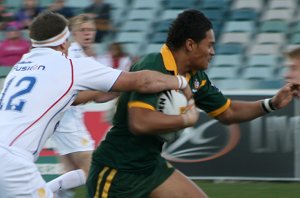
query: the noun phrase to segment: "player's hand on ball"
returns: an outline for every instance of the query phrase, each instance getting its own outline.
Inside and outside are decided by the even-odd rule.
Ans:
[[[191,99],[189,100],[189,104],[184,114],[182,114],[183,122],[184,120],[184,125],[185,127],[189,127],[195,125],[199,117],[199,111],[197,110],[195,104],[194,106],[194,101],[195,100]]]

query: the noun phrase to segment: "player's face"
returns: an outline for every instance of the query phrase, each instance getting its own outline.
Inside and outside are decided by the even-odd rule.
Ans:
[[[193,70],[203,70],[207,69],[210,62],[215,53],[214,48],[215,38],[213,30],[209,30],[208,32],[207,30],[206,36],[201,42],[197,43],[194,44],[193,50],[190,57],[191,65],[191,66]]]
[[[286,80],[289,81],[296,82],[300,82],[300,58],[290,58],[288,61],[287,65],[288,69],[285,75]]]
[[[89,22],[81,24],[78,28],[74,30],[73,34],[75,41],[79,43],[82,47],[89,47],[94,43],[96,31],[96,28],[94,24],[90,22]]]

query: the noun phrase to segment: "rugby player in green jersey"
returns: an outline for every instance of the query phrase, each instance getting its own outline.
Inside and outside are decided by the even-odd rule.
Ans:
[[[173,131],[187,126],[181,116],[164,115],[156,110],[159,94],[142,94],[135,92],[129,92],[121,95],[113,122],[113,126],[104,140],[96,150],[93,155],[89,176],[87,182],[89,197],[134,198],[158,197],[163,198],[201,198],[208,196],[189,179],[169,164],[161,155],[163,141],[157,134]],[[170,27],[166,43],[162,47],[160,52],[147,55],[132,67],[131,71],[152,70],[171,75],[184,75],[188,81],[193,93],[196,106],[224,124],[237,123],[253,119],[285,106],[290,102],[298,90],[298,86],[291,83],[280,89],[276,95],[271,98],[260,101],[247,102],[241,101],[232,101],[224,96],[219,89],[212,85],[208,77],[204,71],[215,53],[214,48],[215,39],[212,24],[199,10],[187,10],[179,14]]]

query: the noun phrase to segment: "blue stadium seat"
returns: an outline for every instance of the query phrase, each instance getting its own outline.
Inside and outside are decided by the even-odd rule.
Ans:
[[[224,27],[224,32],[248,32],[250,33],[255,32],[256,26],[255,27],[255,22],[251,21],[226,21]]]
[[[236,43],[227,43],[229,44],[223,43],[221,43],[216,46],[216,54],[219,55],[226,55],[239,54],[243,54],[244,52],[244,48],[242,44]]]
[[[294,33],[296,34],[292,34],[289,41],[290,44],[300,44],[300,33]]]
[[[165,43],[167,38],[167,33],[165,32],[158,32],[154,33],[150,39],[150,43]]]
[[[274,68],[270,67],[246,67],[248,68],[244,68],[244,70],[242,72],[242,77],[245,79],[272,79],[274,76]]]
[[[241,54],[234,54],[228,55],[223,54],[219,55],[215,55],[214,59],[213,57],[212,65],[218,67],[229,67],[227,66],[234,67],[240,67],[242,64],[243,59],[243,55]]]
[[[166,20],[162,20],[157,22],[154,26],[155,33],[156,32],[167,32],[173,20],[174,19],[168,19]]]
[[[252,8],[240,8],[242,9],[231,10],[229,18],[229,20],[244,21],[256,21],[258,18],[258,14],[256,10]]]
[[[259,31],[262,32],[280,32],[284,33],[284,32],[289,29],[288,28],[289,22],[288,22],[284,20],[269,20],[261,22],[261,24],[259,28]]]
[[[212,79],[233,79],[237,77],[238,73],[238,68],[236,67],[210,67],[207,72],[208,76]]]
[[[187,9],[194,8],[195,4],[194,5],[194,0],[183,0],[185,1],[179,0],[164,0],[163,3],[163,4],[166,10],[167,9]]]
[[[268,55],[256,55],[250,56],[247,62],[247,66],[258,67],[265,67],[269,66],[272,67],[276,67],[279,63],[279,57],[275,55],[270,54]]]

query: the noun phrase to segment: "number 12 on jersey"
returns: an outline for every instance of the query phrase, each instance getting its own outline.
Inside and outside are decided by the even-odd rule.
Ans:
[[[4,86],[3,91],[0,100],[0,110],[10,110],[19,111],[21,112],[26,102],[22,97],[27,94],[31,92],[36,82],[36,78],[28,76],[29,77],[24,77],[17,81],[16,82],[15,77],[9,80],[5,88]],[[17,89],[16,91],[11,94],[12,95],[7,95],[7,91],[11,89]],[[7,97],[8,99],[7,105],[3,103],[3,102]],[[23,86],[22,89],[18,89],[21,85]]]

